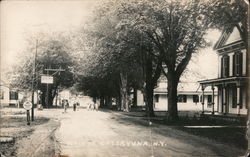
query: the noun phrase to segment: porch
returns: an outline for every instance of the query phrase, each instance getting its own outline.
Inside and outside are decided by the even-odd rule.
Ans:
[[[226,114],[233,115],[238,115],[245,114],[245,110],[243,110],[243,105],[244,107],[246,106],[244,101],[243,100],[243,93],[244,85],[246,81],[246,77],[229,77],[225,78],[222,78],[206,80],[198,81],[200,84],[202,88],[202,95],[204,95],[204,89],[210,86],[213,92],[212,97],[212,110],[210,114],[215,115],[228,115]],[[218,94],[217,105],[218,103],[217,111],[214,110],[214,103],[215,99],[214,98],[214,88],[217,87],[218,89]],[[204,100],[202,100],[202,114],[205,114],[204,107]]]

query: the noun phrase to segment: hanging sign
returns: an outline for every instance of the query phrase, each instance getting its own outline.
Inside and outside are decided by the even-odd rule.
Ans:
[[[43,75],[45,76],[41,76],[41,83],[49,84],[53,84],[53,76],[47,76]]]

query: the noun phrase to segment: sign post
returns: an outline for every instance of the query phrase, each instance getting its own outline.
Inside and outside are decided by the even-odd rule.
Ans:
[[[24,102],[23,106],[24,108],[27,112],[27,125],[30,125],[30,109],[32,109],[32,103],[29,101],[25,101],[27,102]]]

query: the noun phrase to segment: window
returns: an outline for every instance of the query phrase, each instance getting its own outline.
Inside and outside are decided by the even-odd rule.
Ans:
[[[186,103],[187,101],[187,96],[185,95],[178,95],[178,102]]]
[[[237,89],[235,85],[233,86],[232,87],[232,108],[236,108],[237,106]]]
[[[242,74],[242,57],[243,57],[241,52],[238,52],[234,54],[233,57],[233,72],[234,76],[241,76]]]
[[[228,77],[229,75],[229,56],[223,56],[221,59],[221,76],[224,77]]]
[[[207,106],[210,107],[212,106],[212,95],[207,95]]]
[[[10,100],[18,100],[18,93],[13,91],[10,91]]]
[[[193,102],[195,103],[199,102],[199,96],[197,95],[193,95]]]
[[[212,95],[208,95],[208,103],[212,103]]]
[[[159,102],[159,95],[157,93],[155,96],[155,102]]]
[[[202,97],[204,96],[200,95],[200,102],[202,102]]]
[[[4,91],[2,90],[0,90],[0,99],[4,99]]]
[[[242,109],[243,105],[243,100],[242,95],[243,97],[242,86],[240,89],[240,95],[239,102],[240,100],[239,106],[240,104],[240,109]],[[236,95],[236,97],[237,97],[237,96]]]

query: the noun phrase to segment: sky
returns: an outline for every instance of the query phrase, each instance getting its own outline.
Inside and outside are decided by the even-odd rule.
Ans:
[[[101,0],[74,0],[70,1],[62,0],[43,0],[45,1],[37,0],[33,1],[19,0],[13,0],[9,1],[1,1],[0,19],[1,19],[0,23],[1,25],[0,29],[1,41],[1,72],[8,71],[11,66],[16,62],[18,58],[17,54],[20,54],[21,51],[25,49],[26,45],[25,41],[30,34],[38,32],[67,32],[79,29],[86,20],[88,20],[93,12],[94,8]],[[189,68],[195,71],[201,71],[203,76],[204,75],[208,78],[212,78],[217,77],[217,65],[218,67],[217,55],[211,47],[200,51],[199,56],[194,57],[190,64],[189,63]],[[211,31],[207,37],[214,43],[218,40],[219,36],[218,31]]]
[[[92,10],[96,4],[97,1],[93,0],[69,1],[38,1],[13,0],[9,1],[2,1],[1,4],[1,65],[1,69],[5,68],[12,65],[15,61],[16,54],[24,49],[26,45],[25,41],[27,37],[33,33],[40,32],[57,32],[70,31],[78,28],[88,19],[92,12]]]

